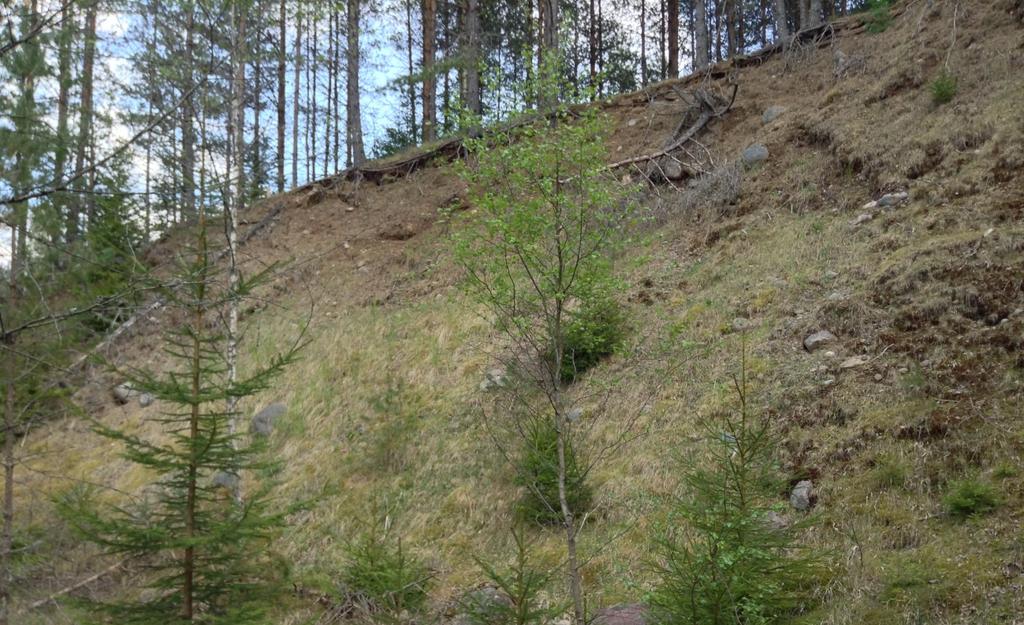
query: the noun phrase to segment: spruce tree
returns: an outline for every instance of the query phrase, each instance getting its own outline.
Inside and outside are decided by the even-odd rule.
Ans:
[[[168,304],[183,313],[183,323],[167,332],[164,350],[172,364],[162,373],[138,368],[119,369],[138,393],[150,393],[166,409],[152,420],[162,426],[163,436],[150,439],[99,424],[95,429],[100,435],[123,444],[125,458],[156,476],[150,499],[141,505],[101,505],[79,495],[59,502],[63,517],[86,538],[111,555],[136,559],[144,568],[145,592],[122,601],[92,604],[96,613],[118,623],[260,623],[264,604],[273,593],[262,546],[283,526],[285,511],[270,511],[267,488],[251,489],[237,502],[230,492],[243,472],[261,473],[270,468],[262,458],[261,447],[230,431],[229,424],[234,414],[225,408],[230,399],[247,397],[267,388],[274,377],[296,357],[298,344],[272,359],[267,365],[233,381],[228,375],[225,334],[218,328],[217,317],[232,298],[245,295],[266,278],[267,272],[238,281],[236,289],[222,288],[223,281],[207,243],[205,217],[201,210],[196,245],[190,252],[191,262],[183,262],[178,280],[160,290]]]

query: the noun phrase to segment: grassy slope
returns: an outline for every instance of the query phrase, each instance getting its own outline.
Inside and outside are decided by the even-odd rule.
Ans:
[[[755,391],[787,440],[782,457],[793,477],[814,476],[821,522],[807,540],[833,550],[843,567],[806,623],[999,622],[1021,610],[1024,416],[1020,404],[1024,321],[1020,276],[1024,274],[1024,186],[1015,170],[1024,163],[1020,29],[995,2],[960,7],[950,63],[960,82],[954,102],[935,108],[927,88],[946,58],[954,12],[950,2],[925,15],[913,2],[883,34],[844,33],[834,44],[846,54],[864,58],[863,70],[835,80],[830,48],[791,54],[740,72],[737,107],[703,139],[717,159],[734,159],[749,142],[765,142],[773,156],[764,166],[744,174],[741,196],[723,217],[701,221],[679,209],[680,195],[664,187],[647,199],[670,217],[622,262],[633,323],[649,345],[664,348],[680,369],[669,383],[658,384],[663,361],[612,359],[592,374],[599,380],[625,379],[610,411],[627,411],[649,387],[659,391],[642,424],[649,433],[596,471],[598,510],[582,533],[591,605],[636,599],[650,581],[644,565],[649,533],[676,484],[676,458],[691,448],[697,418],[727,401],[723,386],[739,360],[734,318],[747,318]],[[310,295],[317,303],[310,347],[272,393],[245,408],[276,400],[288,402],[289,414],[274,436],[275,451],[283,462],[281,497],[314,501],[279,544],[305,585],[329,589],[344,556],[343,543],[375,504],[387,500],[409,545],[438,572],[433,596],[439,604],[482,579],[471,556],[501,557],[515,488],[478,415],[489,399],[478,390],[494,342],[485,324],[458,292],[440,227],[432,225],[438,208],[459,195],[460,185],[444,168],[425,170],[382,187],[342,190],[316,205],[288,208],[272,232],[249,247],[253,263],[295,255],[298,260],[270,307],[251,317],[249,355],[258,360],[294,334]],[[146,479],[99,451],[81,424],[70,421],[45,426],[27,441],[37,466],[137,490]],[[647,96],[619,97],[606,108],[617,128],[608,145],[615,159],[659,142],[677,120],[679,106],[662,86]],[[962,523],[946,517],[940,501],[950,482],[968,474],[995,484],[1005,501],[995,514]],[[100,385],[79,395],[87,409],[110,423],[137,424],[142,411],[113,406]],[[867,200],[896,189],[909,189],[912,201],[856,228],[849,224]],[[67,558],[27,598],[98,567],[84,558]],[[802,352],[801,339],[821,327],[841,338],[834,357]],[[551,565],[559,561],[558,533],[536,531],[538,550]],[[67,482],[29,474],[24,492],[57,493]],[[47,523],[46,502],[24,498],[33,516],[23,524]],[[763,126],[760,112],[777,103],[789,109],[778,121]],[[854,354],[871,357],[866,366],[840,371],[837,363]],[[147,358],[144,336],[125,348],[124,358]],[[310,609],[298,599],[283,620],[297,623]],[[61,613],[43,613],[40,622],[61,622]],[[597,430],[611,437],[614,419]]]

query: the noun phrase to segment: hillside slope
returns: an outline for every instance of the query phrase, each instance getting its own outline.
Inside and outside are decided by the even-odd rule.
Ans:
[[[652,580],[646,562],[651,528],[665,516],[665,501],[678,486],[678,457],[693,445],[697,419],[725,402],[723,386],[738,364],[742,325],[757,398],[786,439],[781,458],[793,480],[813,479],[818,519],[805,541],[832,551],[841,567],[823,586],[821,602],[801,623],[1019,623],[1024,611],[1024,388],[1024,27],[1010,15],[1014,2],[919,2],[898,3],[889,28],[874,34],[856,17],[820,40],[724,73],[713,86],[739,85],[734,107],[700,136],[715,183],[658,185],[642,196],[658,223],[620,264],[631,289],[624,296],[637,338],[664,349],[679,369],[670,381],[659,380],[664,362],[632,364],[614,356],[590,375],[627,380],[611,409],[635,406],[645,389],[657,389],[637,440],[593,475],[598,508],[581,533],[591,607],[639,599]],[[438,612],[463,590],[484,581],[472,557],[504,558],[516,488],[479,415],[494,336],[459,289],[438,210],[466,204],[464,185],[442,159],[386,181],[311,186],[261,203],[250,222],[277,211],[270,225],[244,248],[250,266],[295,259],[258,309],[248,314],[247,361],[258,361],[293,339],[314,302],[310,345],[273,391],[244,407],[252,413],[275,401],[288,406],[271,437],[273,453],[282,462],[280,498],[312,501],[277,544],[303,588],[332,593],[348,537],[383,504],[392,512],[408,546],[436,572],[431,597]],[[24,443],[27,469],[18,490],[21,533],[49,535],[49,550],[25,566],[31,581],[16,599],[21,607],[105,566],[54,522],[49,501],[77,479],[135,493],[147,482],[78,418],[37,428]],[[685,80],[661,84],[600,104],[614,127],[607,144],[613,161],[657,149],[680,121]],[[75,397],[85,412],[105,423],[140,431],[151,408],[113,402],[110,377],[98,373]],[[1002,504],[991,514],[958,522],[944,513],[942,499],[957,481],[970,476],[996,487]],[[140,334],[120,344],[117,359],[159,365],[153,335]],[[281,611],[282,623],[313,621],[322,607],[302,596]],[[958,81],[952,102],[935,105],[929,87],[946,65]],[[559,563],[559,534],[534,530],[540,556],[551,565]],[[114,592],[136,573],[129,567],[76,592]],[[728,167],[751,144],[764,144],[770,157],[752,168]],[[65,623],[74,618],[61,610],[35,610],[26,622]],[[822,329],[837,337],[828,347],[808,353],[804,338]],[[890,192],[908,194],[893,206],[864,206]],[[785,109],[768,123],[763,113],[773,106]]]

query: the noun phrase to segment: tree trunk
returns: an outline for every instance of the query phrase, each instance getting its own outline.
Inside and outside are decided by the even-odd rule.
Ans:
[[[301,5],[296,12],[296,25],[294,47],[293,97],[292,108],[292,138],[291,155],[292,161],[291,166],[292,187],[298,187],[298,161],[299,125],[302,61],[302,22]]]
[[[774,4],[774,9],[775,25],[777,36],[776,41],[784,41],[788,40],[790,36],[790,32],[788,24],[786,9],[786,0],[773,0]]]
[[[480,13],[479,0],[464,0],[463,18],[464,24],[463,28],[465,47],[464,53],[465,73],[465,107],[472,113],[477,115],[481,114],[480,53]]]
[[[418,132],[416,118],[416,92],[415,83],[412,79],[415,70],[414,63],[414,38],[412,13],[414,0],[405,0],[406,18],[406,33],[408,76],[409,76],[407,93],[409,114],[408,123],[409,135],[413,143],[417,143],[418,139]]]
[[[640,52],[641,86],[646,86],[648,82],[648,74],[646,45],[647,39],[646,16],[646,0],[639,0],[640,24]]]
[[[238,328],[240,301],[237,292],[240,280],[236,251],[239,216],[245,201],[244,141],[245,109],[245,68],[247,59],[246,48],[246,12],[244,3],[237,3],[235,10],[237,15],[234,51],[234,64],[232,81],[231,126],[236,155],[234,166],[234,190],[225,225],[228,251],[229,283],[228,323],[226,349],[227,376],[229,385],[234,384],[237,379],[239,332]],[[231,437],[237,436],[237,397],[231,396],[227,399],[228,429]],[[232,493],[237,503],[241,502],[240,476],[236,476]],[[261,96],[257,91],[256,100]],[[232,439],[233,447],[236,441]]]
[[[708,54],[709,40],[707,13],[705,0],[694,0],[694,26],[695,36],[694,67],[695,71],[700,71],[706,68],[709,64],[709,58]]]
[[[809,11],[807,27],[811,28],[819,26],[823,23],[823,15],[822,0],[809,0],[808,13]]]
[[[15,412],[15,379],[17,372],[13,353],[6,353],[4,360],[5,378],[4,391],[5,397],[3,431],[4,442],[3,447],[4,492],[2,516],[3,521],[0,533],[0,625],[9,625],[9,620],[13,575],[11,559],[13,548],[14,492],[15,459],[14,454]],[[9,278],[9,291],[6,323],[13,323],[9,316],[17,311],[19,296],[18,278],[20,271],[20,257],[12,244],[11,253]],[[5,336],[1,338],[5,344],[0,349],[5,352],[14,341],[13,337]],[[11,238],[13,244],[15,234],[12,227]]]
[[[589,85],[596,95],[597,66],[598,49],[597,38],[597,21],[595,0],[589,0],[588,23],[588,40],[589,74]]]
[[[423,142],[435,140],[437,119],[436,108],[436,76],[434,72],[436,37],[436,28],[437,6],[436,0],[423,0],[422,11],[423,41],[421,70],[423,74],[423,109],[422,116]]]
[[[74,187],[79,194],[75,199],[70,213],[66,237],[69,243],[75,241],[79,235],[82,212],[89,216],[92,211],[92,199],[88,185],[88,177],[84,175],[87,164],[88,145],[92,139],[93,107],[93,82],[96,42],[97,3],[91,3],[86,7],[84,37],[84,45],[81,84],[79,134],[76,149],[75,173],[79,177]]]
[[[809,27],[809,0],[797,0],[799,11],[799,25],[798,30],[803,30]]]
[[[276,140],[276,161],[277,189],[278,193],[284,192],[285,184],[285,173],[284,169],[286,121],[286,64],[287,60],[286,53],[286,0],[279,0],[277,55],[277,91],[276,114],[277,131]]]
[[[65,178],[70,142],[69,124],[70,94],[72,84],[71,65],[71,43],[73,28],[73,4],[69,2],[63,5],[61,11],[61,28],[59,32],[58,71],[57,132],[53,174],[54,181],[61,181]],[[53,199],[56,211],[54,229],[50,234],[51,242],[58,243],[60,236],[59,228],[60,220],[64,219],[63,210],[66,194],[57,192]]]
[[[668,0],[667,14],[668,62],[668,79],[677,78],[679,74],[679,4],[680,0]]]
[[[340,116],[340,38],[341,34],[340,15],[337,11],[332,11],[334,15],[335,27],[333,50],[331,62],[331,70],[333,77],[333,86],[329,97],[333,103],[333,114],[332,118],[333,130],[333,146],[332,150],[333,166],[333,172],[338,172],[340,165],[340,127],[341,123]]]
[[[194,95],[188,95],[183,102],[181,120],[182,138],[181,143],[182,211],[186,219],[191,219],[196,215],[194,170],[195,166]],[[194,6],[189,5],[186,21],[186,33],[184,69],[186,76],[183,88],[185,93],[191,93],[194,77],[194,42],[195,20]]]
[[[359,44],[359,34],[360,0],[347,0],[347,86],[346,98],[347,118],[347,133],[348,145],[351,151],[353,164],[357,166],[362,164],[365,160],[361,122],[359,79],[360,51]]]

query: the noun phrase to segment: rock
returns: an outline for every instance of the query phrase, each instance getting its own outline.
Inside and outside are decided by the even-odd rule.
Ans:
[[[583,413],[582,408],[574,407],[567,413],[566,417],[570,422],[574,422],[578,421],[581,417]]]
[[[639,119],[635,118],[631,118],[633,119],[628,120],[627,125],[628,127],[632,127],[636,126],[639,122]]]
[[[828,270],[823,274],[826,279],[828,279],[833,280],[839,277],[839,273],[833,270]]]
[[[799,511],[806,511],[810,509],[814,503],[816,498],[813,487],[812,481],[808,480],[801,480],[796,484],[791,493],[790,498],[790,503],[793,508]]]
[[[827,358],[834,358],[837,356],[836,352],[831,350],[827,350],[822,354]]]
[[[785,106],[773,105],[764,111],[762,118],[763,124],[769,124],[788,110]]]
[[[732,320],[731,325],[731,330],[734,332],[738,332],[746,330],[751,328],[751,324],[750,320],[744,317],[737,317]]]
[[[355,211],[355,207],[351,205],[347,205],[345,209],[346,212],[353,212]]]
[[[142,393],[139,397],[139,403],[141,407],[147,407],[155,402],[155,398],[152,394],[148,393]]]
[[[855,227],[861,225],[870,221],[873,219],[873,214],[869,213],[862,213],[857,217],[849,222],[851,226]]]
[[[881,382],[883,379],[883,375],[880,373],[878,373],[874,375],[874,380],[877,382]]]
[[[303,200],[304,205],[308,207],[318,204],[324,200],[324,189],[318,185],[314,185],[306,195]]]
[[[138,393],[129,382],[124,382],[114,387],[112,392],[115,399],[119,404],[126,404],[133,398],[138,395]]]
[[[220,471],[212,477],[212,484],[216,487],[222,488],[232,493],[234,493],[238,491],[240,480],[237,475],[226,471]]]
[[[846,299],[844,295],[840,292],[836,291],[828,294],[827,300],[831,302],[838,302],[842,301]]]
[[[508,594],[500,588],[487,584],[467,592],[459,599],[460,617],[465,617],[468,613],[479,616],[492,615],[502,608],[512,608],[514,603]],[[464,618],[456,618],[455,623],[469,623],[472,619]],[[484,619],[489,621],[492,619]]]
[[[846,359],[839,365],[840,369],[849,369],[859,367],[868,364],[869,360],[868,356],[858,355]]]
[[[874,200],[873,200],[866,203],[862,206],[862,210],[872,210],[878,207],[878,201]]]
[[[632,603],[628,604],[619,604],[598,610],[590,624],[592,625],[646,625],[648,616],[648,610],[645,605],[637,603]]]
[[[664,174],[664,175],[668,180],[677,181],[687,177],[688,172],[682,165],[682,164],[673,159],[665,158],[658,164]]]
[[[752,144],[745,149],[742,154],[742,160],[745,165],[753,165],[764,161],[769,158],[769,152],[766,146],[762,144]]]
[[[250,431],[253,435],[262,436],[269,436],[274,428],[276,420],[287,412],[287,406],[282,403],[274,403],[267,406],[252,417],[250,425]]]
[[[806,337],[803,342],[803,345],[806,351],[813,352],[818,349],[834,342],[837,341],[837,337],[827,330],[821,330]]]
[[[907,192],[901,191],[902,192],[889,193],[884,195],[877,200],[877,205],[881,207],[893,207],[907,200],[909,196]]]
[[[485,373],[485,378],[479,385],[481,391],[488,391],[497,388],[504,388],[507,382],[507,375],[504,369],[498,368],[492,368]]]

